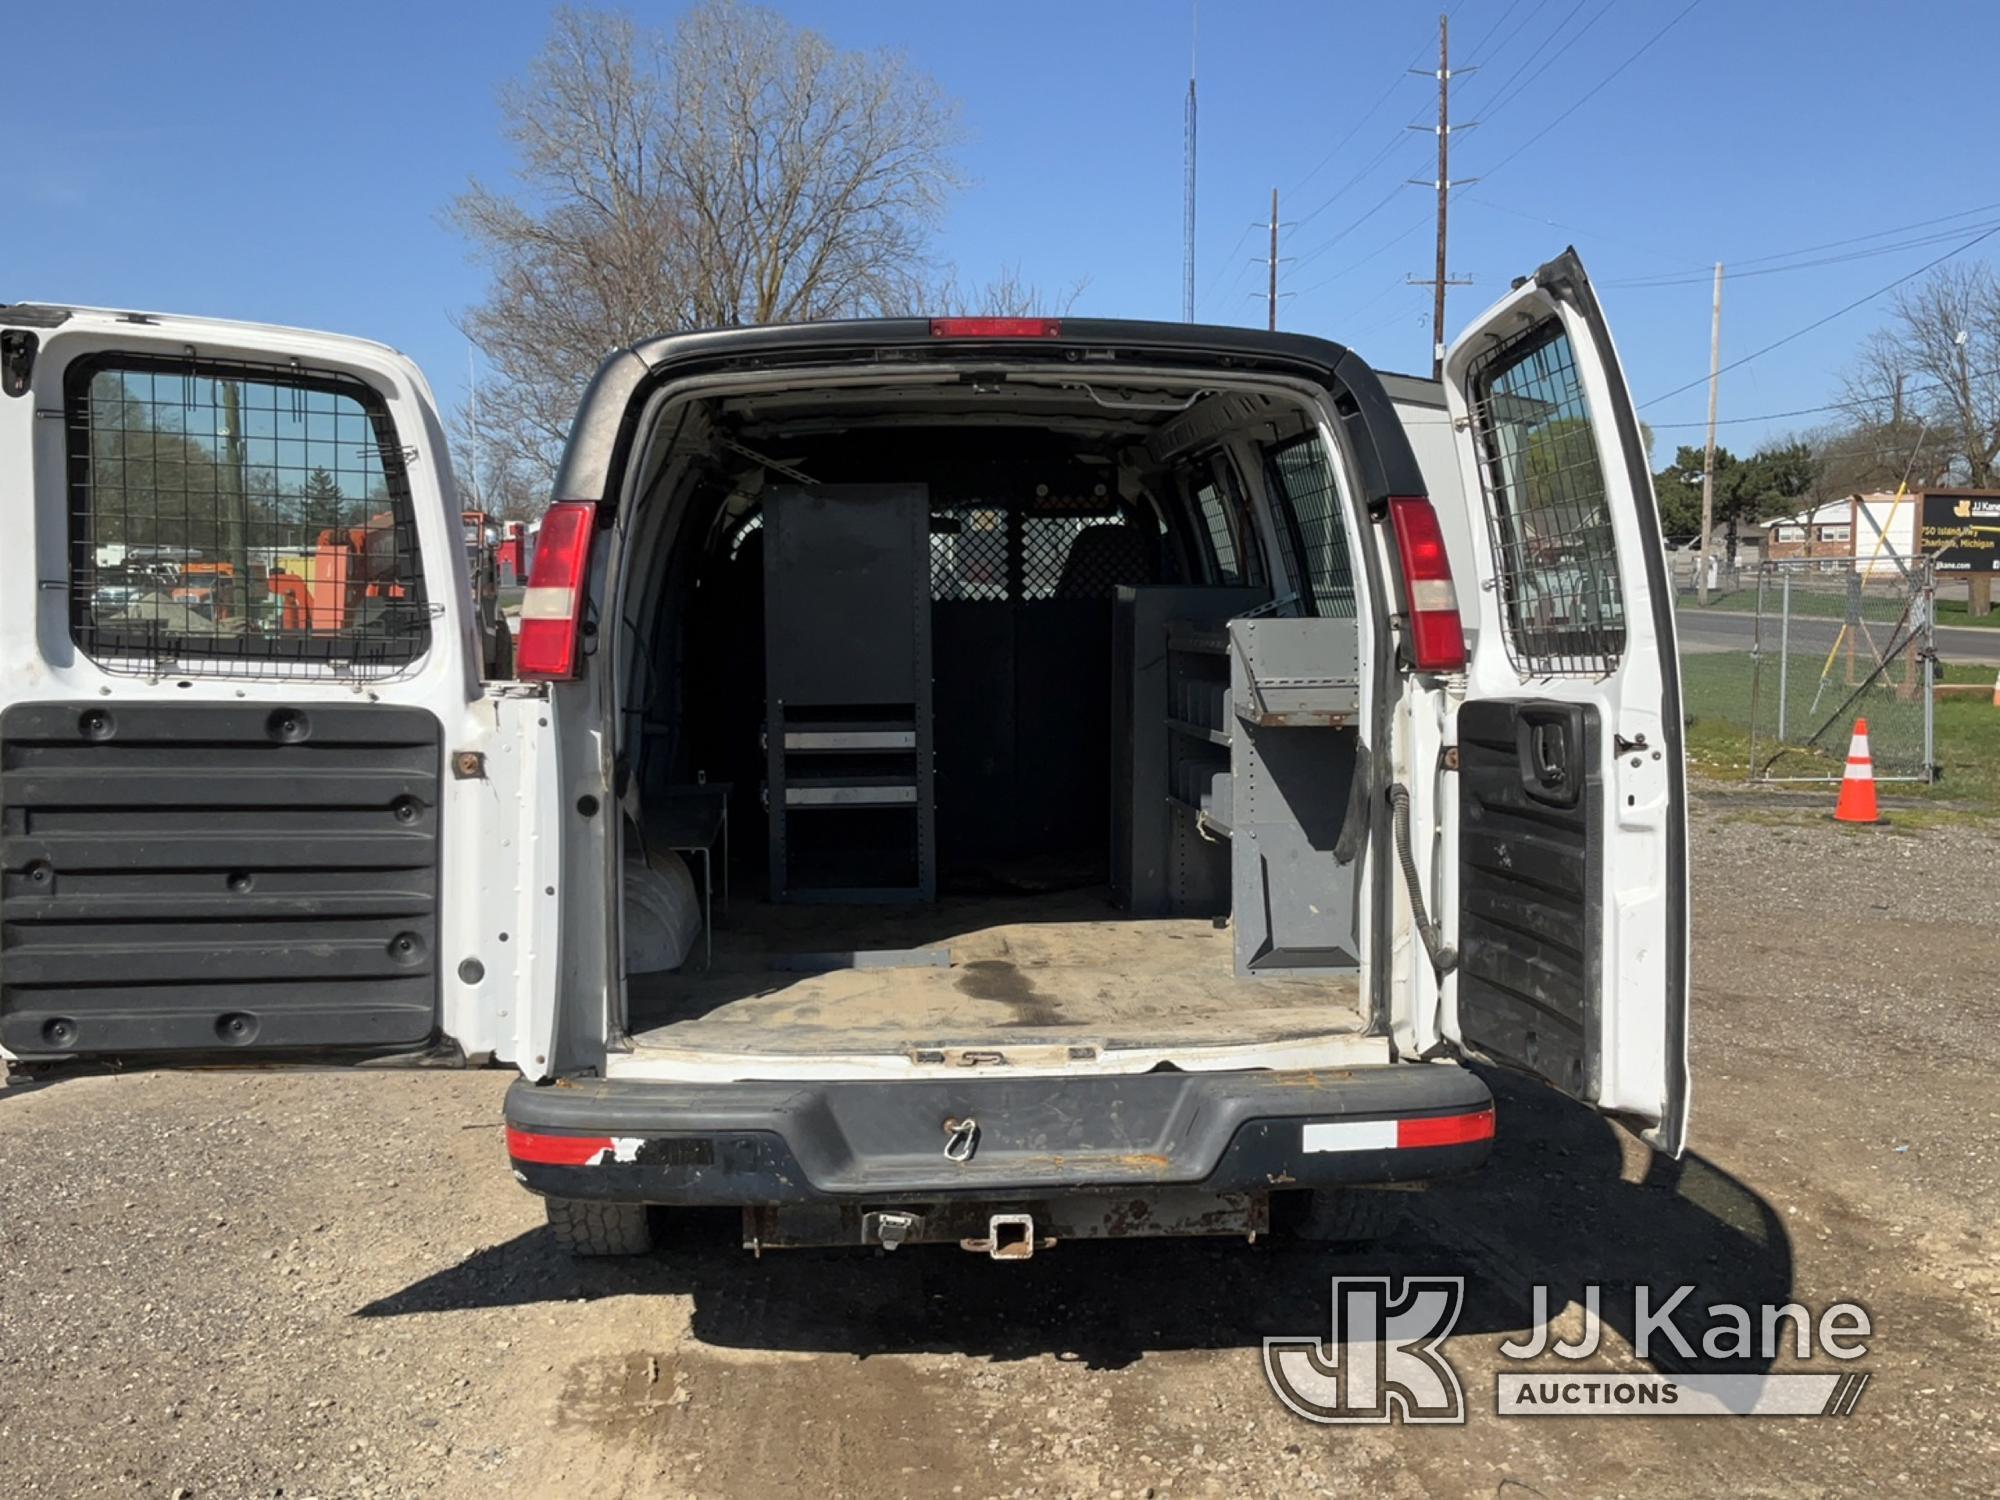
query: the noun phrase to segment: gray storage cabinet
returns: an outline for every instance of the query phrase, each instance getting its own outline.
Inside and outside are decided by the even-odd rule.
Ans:
[[[1269,591],[1257,586],[1119,586],[1114,604],[1111,860],[1112,884],[1119,903],[1137,915],[1225,915],[1229,908],[1229,858],[1210,818],[1226,828],[1229,763],[1226,719],[1227,671],[1223,656],[1215,654],[1207,672],[1209,692],[1202,692],[1203,663],[1195,658],[1206,637],[1219,654],[1227,618],[1263,604]]]
[[[770,890],[772,901],[862,902],[935,899],[936,884],[934,818],[928,490],[922,484],[847,485],[777,487],[765,496],[766,741]]]
[[[1303,975],[1354,968],[1358,962],[1356,863],[1341,860],[1336,853],[1350,805],[1357,760],[1359,697],[1358,624],[1352,618],[1273,618],[1235,619],[1227,625],[1231,782],[1231,851],[1235,963],[1238,974]]]

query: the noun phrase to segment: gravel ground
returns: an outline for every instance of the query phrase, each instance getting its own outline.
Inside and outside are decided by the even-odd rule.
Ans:
[[[1850,831],[1771,799],[1705,793],[1696,816],[1695,1151],[1673,1167],[1558,1095],[1497,1075],[1502,1139],[1486,1172],[1422,1197],[1411,1225],[1374,1252],[1346,1255],[1275,1243],[1070,1245],[1010,1267],[935,1248],[746,1256],[727,1217],[688,1222],[676,1247],[640,1262],[575,1266],[555,1253],[535,1202],[508,1178],[498,1137],[502,1073],[191,1072],[72,1078],[0,1092],[0,1494],[262,1496],[605,1494],[1283,1495],[1370,1489],[1383,1495],[1834,1494],[1875,1487],[1982,1496],[2000,1490],[1994,1340],[2000,1329],[2000,1098],[1993,984],[2000,948],[1990,917],[2000,840],[1985,826]],[[1490,1409],[1500,1341],[1530,1330],[1528,1285],[1691,1281],[1728,1300],[1864,1301],[1875,1318],[1864,1401],[1847,1420],[1505,1419]],[[1472,1401],[1464,1428],[1317,1429],[1286,1415],[1260,1378],[1261,1338],[1323,1330],[1327,1276],[1386,1271],[1467,1275],[1470,1301],[1448,1348]],[[1637,1369],[1613,1292],[1603,1364]]]

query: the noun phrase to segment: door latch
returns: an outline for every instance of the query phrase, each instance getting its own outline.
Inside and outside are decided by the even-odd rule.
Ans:
[[[1619,756],[1646,750],[1648,746],[1647,736],[1643,732],[1631,739],[1619,734],[1614,734],[1614,751]]]

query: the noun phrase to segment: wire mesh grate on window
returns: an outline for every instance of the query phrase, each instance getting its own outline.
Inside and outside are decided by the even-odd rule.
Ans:
[[[1009,518],[1005,508],[983,503],[935,507],[933,511],[931,538],[931,579],[933,600],[1008,600]]]
[[[1346,533],[1339,509],[1339,495],[1331,466],[1318,434],[1307,434],[1274,448],[1269,457],[1274,489],[1290,509],[1292,525],[1279,527],[1281,543],[1295,579],[1301,583],[1306,613],[1329,617],[1355,617],[1356,607]]]
[[[1626,645],[1625,613],[1603,470],[1568,334],[1544,324],[1498,346],[1473,369],[1470,386],[1481,483],[1497,570],[1498,592],[1508,658],[1525,675],[1602,676],[1617,667]]]
[[[1118,585],[1154,582],[1153,550],[1140,530],[1120,514],[1029,515],[1025,518],[1023,536],[1024,563],[1023,598],[1110,599]]]
[[[82,361],[70,371],[66,416],[70,503],[72,633],[79,647],[108,672],[286,678],[335,670],[366,676],[393,675],[428,649],[430,629],[404,455],[382,402],[368,386],[346,375],[285,368],[116,355]]]
[[[1195,499],[1209,542],[1219,581],[1232,584],[1242,582],[1234,537],[1226,510],[1226,500],[1219,485],[1212,480],[1197,486]]]
[[[1110,597],[1116,585],[1155,582],[1155,550],[1121,513],[1027,511],[1007,502],[983,501],[935,506],[932,515],[931,554],[932,597],[936,599],[998,602]]]

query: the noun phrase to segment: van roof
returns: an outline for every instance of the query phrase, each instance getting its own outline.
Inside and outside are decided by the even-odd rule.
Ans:
[[[81,305],[25,302],[0,305],[0,325],[39,328],[77,326],[105,328],[140,325],[173,331],[184,329],[191,334],[277,336],[289,343],[298,342],[353,349],[364,349],[405,359],[402,352],[383,342],[333,332],[251,321],[129,309],[105,308]]]

